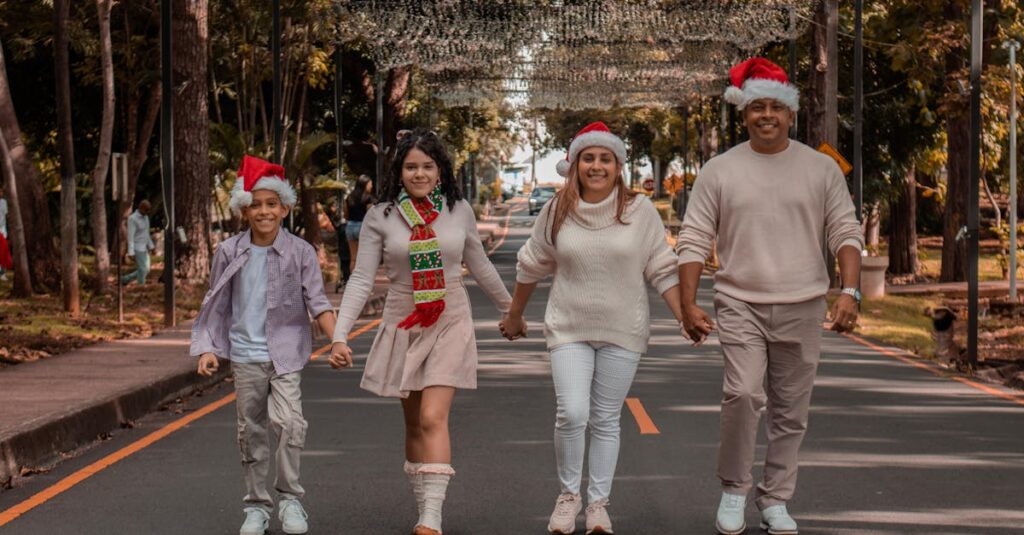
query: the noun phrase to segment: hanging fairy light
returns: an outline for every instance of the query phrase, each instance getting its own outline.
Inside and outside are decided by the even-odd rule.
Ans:
[[[379,69],[415,64],[420,68],[437,97],[450,105],[466,105],[511,95],[529,106],[574,109],[581,107],[672,105],[699,95],[719,93],[728,67],[768,42],[793,37],[804,30],[816,0],[579,0],[569,3],[558,0],[436,0],[335,0],[337,12],[336,38],[343,42],[360,41],[366,45]],[[790,12],[796,12],[799,25],[791,26]]]

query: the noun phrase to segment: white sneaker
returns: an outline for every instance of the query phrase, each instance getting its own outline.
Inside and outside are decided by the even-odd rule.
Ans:
[[[263,535],[269,529],[269,524],[270,514],[262,508],[254,507],[249,507],[244,509],[246,517],[240,529],[239,535]]]
[[[743,495],[736,495],[723,492],[717,513],[716,522],[716,528],[721,535],[738,535],[744,532],[746,528],[744,512],[747,498]]]
[[[607,499],[602,499],[590,504],[586,508],[586,535],[599,534],[613,534],[612,525],[606,508],[609,503]]]
[[[762,519],[760,527],[772,535],[798,535],[798,527],[796,521],[789,515],[785,505],[781,504],[768,507],[761,511],[761,515]]]
[[[576,530],[575,526],[576,518],[582,509],[582,500],[580,496],[575,494],[563,493],[558,498],[556,502],[555,508],[551,515],[548,526],[548,533],[564,535],[572,535]]]
[[[282,523],[282,530],[285,534],[292,535],[299,535],[307,533],[308,529],[307,521],[308,517],[301,504],[297,499],[284,499],[279,504],[279,511],[278,516]]]

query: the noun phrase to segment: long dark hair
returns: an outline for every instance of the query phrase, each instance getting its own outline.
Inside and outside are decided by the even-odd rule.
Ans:
[[[364,174],[358,176],[354,188],[349,194],[346,201],[350,208],[360,205],[372,204],[376,202],[375,196],[370,192],[366,191],[367,185],[371,183],[370,177]]]
[[[458,182],[455,177],[452,163],[445,145],[437,135],[429,130],[422,128],[417,128],[398,141],[395,155],[391,162],[386,181],[383,185],[381,198],[383,202],[389,202],[392,206],[396,202],[403,187],[401,182],[403,164],[409,152],[414,148],[419,150],[428,156],[437,164],[440,176],[440,185],[446,200],[447,208],[452,211],[456,202],[464,198]],[[390,211],[390,205],[385,211]]]

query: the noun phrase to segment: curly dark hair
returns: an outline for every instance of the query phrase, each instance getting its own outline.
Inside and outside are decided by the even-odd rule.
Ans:
[[[457,201],[464,199],[459,183],[456,179],[451,161],[446,147],[438,135],[431,131],[423,128],[416,128],[398,141],[395,155],[391,162],[389,171],[382,187],[381,201],[390,203],[387,212],[395,204],[403,187],[401,179],[404,161],[410,151],[415,148],[421,151],[431,158],[437,164],[440,175],[440,184],[442,191],[445,196],[448,210],[452,210]]]

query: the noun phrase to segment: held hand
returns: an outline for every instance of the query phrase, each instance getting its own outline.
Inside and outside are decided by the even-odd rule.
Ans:
[[[499,328],[503,336],[509,340],[514,340],[528,336],[527,335],[527,325],[521,315],[513,316],[506,313],[499,324]]]
[[[352,350],[345,342],[336,342],[332,345],[331,354],[328,360],[331,367],[335,369],[340,369],[352,366]]]
[[[700,346],[714,328],[714,324],[708,314],[695,304],[689,304],[683,306],[683,319],[681,323],[681,331],[683,335],[693,341],[693,346]]]
[[[215,354],[207,352],[207,353],[202,354],[199,360],[198,365],[197,373],[202,376],[207,377],[213,376],[219,369],[219,363]]]
[[[841,333],[852,332],[855,328],[858,315],[858,306],[856,300],[851,296],[847,294],[841,294],[834,303],[830,314],[832,322],[831,330]]]

